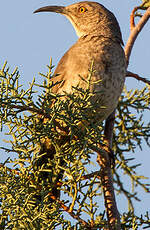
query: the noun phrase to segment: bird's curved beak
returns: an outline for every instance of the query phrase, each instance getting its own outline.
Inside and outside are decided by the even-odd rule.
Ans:
[[[42,7],[34,11],[33,13],[44,12],[53,12],[62,14],[66,14],[66,8],[63,6],[44,6],[46,7]]]

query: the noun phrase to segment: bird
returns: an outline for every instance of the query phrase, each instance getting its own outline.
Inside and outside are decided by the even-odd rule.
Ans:
[[[87,80],[91,63],[93,63],[93,74],[92,72],[90,91],[92,92],[91,103],[98,103],[95,120],[100,122],[105,120],[114,110],[117,106],[119,98],[123,89],[126,72],[126,61],[123,46],[122,36],[119,24],[114,14],[98,2],[86,1],[79,2],[66,6],[44,6],[34,11],[34,13],[45,12],[51,12],[64,15],[70,21],[76,32],[78,39],[75,44],[73,44],[60,60],[54,73],[57,77],[53,78],[54,87],[52,88],[52,92],[58,94],[63,94],[65,91],[68,95],[72,93],[72,87],[77,87],[85,89],[86,85],[86,81],[81,80],[83,79]],[[46,147],[46,142],[42,151],[49,152],[51,161],[54,158],[55,150],[54,146],[50,145],[52,147]],[[56,197],[59,198],[60,194],[56,187],[52,190]],[[62,174],[57,176],[57,180],[62,179]],[[61,84],[54,84],[58,81]],[[46,158],[44,162],[48,162]]]

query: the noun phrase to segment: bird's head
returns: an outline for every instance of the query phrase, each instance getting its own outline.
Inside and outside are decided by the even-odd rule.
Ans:
[[[76,32],[79,37],[89,35],[89,34],[97,36],[100,35],[114,39],[118,41],[123,44],[119,25],[113,13],[108,10],[102,5],[96,2],[93,2],[86,1],[82,2],[79,2],[65,7],[63,6],[46,6],[38,9],[33,13],[44,12],[52,12],[59,13],[64,15],[69,19],[73,26]]]

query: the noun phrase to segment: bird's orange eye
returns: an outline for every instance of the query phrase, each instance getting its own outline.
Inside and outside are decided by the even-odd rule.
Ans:
[[[84,13],[86,10],[86,8],[84,7],[80,7],[79,10],[80,13]]]

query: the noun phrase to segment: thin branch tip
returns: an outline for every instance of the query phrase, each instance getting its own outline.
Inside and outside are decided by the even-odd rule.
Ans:
[[[150,7],[148,8],[137,24],[138,25],[135,25],[134,18],[134,14],[138,7],[135,7],[132,12],[130,18],[130,24],[131,32],[125,47],[125,53],[127,65],[128,66],[131,53],[134,43],[138,35],[141,31],[148,20],[149,20],[150,16]]]
[[[143,77],[141,77],[137,74],[130,71],[127,71],[126,73],[126,77],[131,77],[137,79],[139,81],[141,81],[149,85],[150,85],[150,80],[147,79]]]

